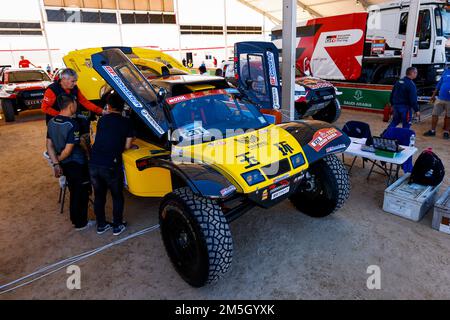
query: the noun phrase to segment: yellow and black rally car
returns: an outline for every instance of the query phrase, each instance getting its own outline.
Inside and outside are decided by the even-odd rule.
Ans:
[[[149,81],[120,49],[108,49],[91,56],[92,67],[126,102],[129,116],[135,124],[138,149],[124,151],[123,160],[127,188],[134,195],[146,197],[162,197],[159,214],[162,239],[173,265],[184,280],[193,286],[199,287],[216,280],[226,273],[232,263],[233,245],[229,223],[255,206],[268,208],[288,198],[299,211],[314,217],[324,217],[338,210],[348,198],[350,186],[347,171],[335,154],[346,149],[351,141],[343,132],[327,123],[316,121],[296,121],[274,125],[272,117],[261,113],[260,109],[279,108],[281,104],[278,52],[273,43],[259,42],[243,42],[235,44],[236,67],[240,88],[229,88],[223,80],[211,76],[209,86],[207,78],[193,75],[162,78]]]
[[[98,75],[92,67],[90,58],[92,54],[98,53],[104,50],[116,48],[121,50],[141,72],[147,79],[154,79],[163,75],[185,75],[190,74],[189,69],[183,66],[180,62],[169,55],[157,50],[137,47],[98,47],[94,48],[89,48],[71,51],[62,58],[66,67],[74,69],[78,73],[79,77],[78,86],[86,98],[95,102],[99,101],[104,92],[108,89],[104,80],[98,77]]]

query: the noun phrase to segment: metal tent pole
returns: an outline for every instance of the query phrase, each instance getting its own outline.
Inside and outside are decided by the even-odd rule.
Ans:
[[[289,119],[294,120],[295,109],[294,108],[295,71],[296,35],[296,18],[297,2],[294,0],[283,0],[282,43],[282,111],[285,111],[289,110]]]
[[[415,45],[416,31],[418,16],[420,8],[420,0],[410,0],[410,4],[409,8],[407,26],[405,44],[403,55],[401,71],[401,75],[399,76],[404,76],[406,73],[406,69],[411,66],[412,62],[412,58]]]
[[[44,15],[44,5],[43,0],[38,0],[39,9],[40,13],[41,21],[41,26],[45,41],[48,55],[49,61],[50,67],[51,65],[51,70],[54,70],[53,59],[52,60],[51,50],[49,45],[48,36],[46,31],[46,27],[45,25],[46,21]]]

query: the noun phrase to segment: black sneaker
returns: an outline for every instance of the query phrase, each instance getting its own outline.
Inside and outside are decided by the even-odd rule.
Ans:
[[[123,223],[117,226],[114,226],[113,229],[113,235],[117,236],[121,234],[124,230],[125,231],[127,224],[128,223],[124,222]]]
[[[108,222],[107,221],[105,225],[100,227],[100,226],[97,225],[97,234],[99,234],[99,235],[104,233],[112,228],[111,224]]]
[[[447,140],[450,138],[449,132],[444,132],[443,134],[443,138]]]
[[[429,137],[437,135],[435,134],[437,133],[433,130],[429,130],[427,131],[422,135],[426,136],[430,136]]]

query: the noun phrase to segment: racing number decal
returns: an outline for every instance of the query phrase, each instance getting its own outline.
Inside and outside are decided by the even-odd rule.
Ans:
[[[282,142],[274,144],[274,145],[278,147],[278,148],[284,157],[285,156],[289,154],[292,154],[294,150],[286,141],[282,141]]]
[[[255,157],[255,156],[250,155],[249,156],[250,152],[246,152],[242,154],[236,156],[236,158],[241,158],[240,161],[241,162],[246,162],[247,164],[248,165],[244,168],[247,169],[259,165],[260,163]]]
[[[334,128],[324,128],[326,129],[321,129],[316,132],[313,137],[313,139],[307,144],[310,146],[317,152],[318,152],[326,145],[330,142],[343,135],[342,134],[341,132]]]

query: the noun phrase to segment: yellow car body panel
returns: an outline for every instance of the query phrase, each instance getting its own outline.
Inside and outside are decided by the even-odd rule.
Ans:
[[[280,180],[291,177],[308,168],[308,163],[303,150],[298,141],[283,129],[273,125],[262,129],[211,142],[181,147],[174,146],[172,152],[176,157],[172,160],[176,163],[178,156],[191,157],[197,161],[207,164],[225,176],[236,188],[238,193],[250,193],[270,185]],[[156,167],[147,168],[141,171],[136,167],[136,160],[151,156],[153,150],[158,150],[158,157],[165,152],[168,156],[171,152],[137,138],[134,143],[139,148],[127,150],[123,153],[123,163],[125,174],[126,187],[131,194],[142,197],[162,197],[172,192],[171,173],[168,169]],[[261,170],[261,168],[286,158],[291,166],[287,173],[251,186],[242,178],[241,174],[256,169]],[[305,161],[303,165],[293,169],[289,157],[298,153],[302,154]],[[241,155],[247,153],[249,157],[259,164],[247,168],[251,163],[244,161]],[[282,146],[288,146],[291,150],[284,155],[280,150],[280,142]],[[95,131],[95,122],[91,122],[91,133]],[[91,141],[94,142],[95,134],[91,134]]]
[[[101,90],[107,84],[92,67],[91,59],[91,55],[98,53],[105,49],[98,47],[72,51],[63,57],[63,60],[66,67],[74,69],[79,74],[78,86],[85,97],[89,100],[99,100],[101,97]],[[185,68],[181,63],[169,55],[157,50],[133,47],[132,49],[132,53],[127,55],[130,60],[139,68],[146,67],[155,70],[160,76],[162,73],[161,67],[165,66],[165,64],[169,63],[176,69],[189,73],[189,69]],[[168,72],[172,72],[170,68]]]
[[[139,139],[136,139],[133,143],[140,148],[127,150],[122,154],[125,174],[125,183],[128,190],[131,194],[142,197],[162,197],[172,191],[171,174],[168,169],[160,168],[150,168],[140,171],[137,169],[136,162],[139,158],[147,157],[151,154],[151,150],[163,150],[163,149]]]
[[[298,142],[293,136],[283,129],[275,125],[269,125],[268,127],[227,138],[192,146],[174,147],[171,153],[177,156],[182,155],[183,157],[192,158],[205,163],[212,167],[225,176],[237,188],[238,192],[246,193],[250,193],[270,185],[278,181],[292,176],[308,168],[308,163],[306,157],[302,148]],[[240,174],[257,169],[265,176],[266,176],[261,170],[262,167],[275,163],[283,159],[287,159],[291,168],[287,173],[271,178],[266,178],[263,182],[250,186],[243,178]],[[291,164],[290,156],[302,153],[305,163],[294,169]],[[281,148],[285,148],[282,153]]]

